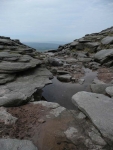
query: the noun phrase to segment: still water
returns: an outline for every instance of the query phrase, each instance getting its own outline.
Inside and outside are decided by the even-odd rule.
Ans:
[[[49,102],[54,102],[58,103],[62,106],[66,107],[68,109],[75,109],[75,106],[72,104],[71,99],[73,95],[80,91],[90,91],[90,85],[94,79],[95,77],[96,79],[97,73],[98,72],[93,72],[92,70],[88,69],[85,68],[84,71],[85,69],[85,74],[82,78],[86,79],[85,80],[84,84],[81,85],[77,83],[68,83],[60,82],[55,76],[52,81],[53,83],[43,88],[43,92],[42,94],[45,99]]]

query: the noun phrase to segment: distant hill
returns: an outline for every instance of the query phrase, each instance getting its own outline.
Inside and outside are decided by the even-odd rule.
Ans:
[[[57,49],[58,48],[60,44],[48,43],[44,43],[30,42],[24,42],[24,44],[25,44],[33,48],[34,48],[39,51],[44,51],[53,49]]]

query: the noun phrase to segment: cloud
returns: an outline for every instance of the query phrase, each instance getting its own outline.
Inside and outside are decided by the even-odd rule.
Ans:
[[[113,12],[113,8],[112,10],[113,2],[110,0],[106,1],[106,0],[72,0],[38,0],[1,0],[0,3],[0,25],[1,35],[13,37],[11,38],[18,38],[23,41],[53,41],[51,40],[57,41],[55,40],[62,41],[71,41],[84,35],[85,34],[93,32],[97,32],[105,28],[109,27],[113,25],[113,18],[112,20]]]

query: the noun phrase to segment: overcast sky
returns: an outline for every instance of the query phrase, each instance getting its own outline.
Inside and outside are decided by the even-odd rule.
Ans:
[[[113,0],[0,0],[0,35],[5,36],[9,36],[14,39],[19,39],[23,42],[27,41],[36,42],[61,41],[70,42],[77,38],[79,38],[87,34],[91,33],[98,32],[106,28],[113,26]]]

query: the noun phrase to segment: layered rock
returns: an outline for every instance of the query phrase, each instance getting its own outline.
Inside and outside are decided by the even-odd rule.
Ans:
[[[19,40],[11,40],[10,38],[4,37],[0,37],[0,85],[1,83],[0,90],[0,106],[17,106],[30,101],[32,99],[33,101],[33,96],[32,96],[37,90],[42,88],[47,84],[51,83],[51,80],[50,82],[49,77],[52,77],[52,74],[45,68],[40,66],[42,63],[40,59],[39,58],[39,52],[38,52],[35,50],[34,49],[22,44]]]

